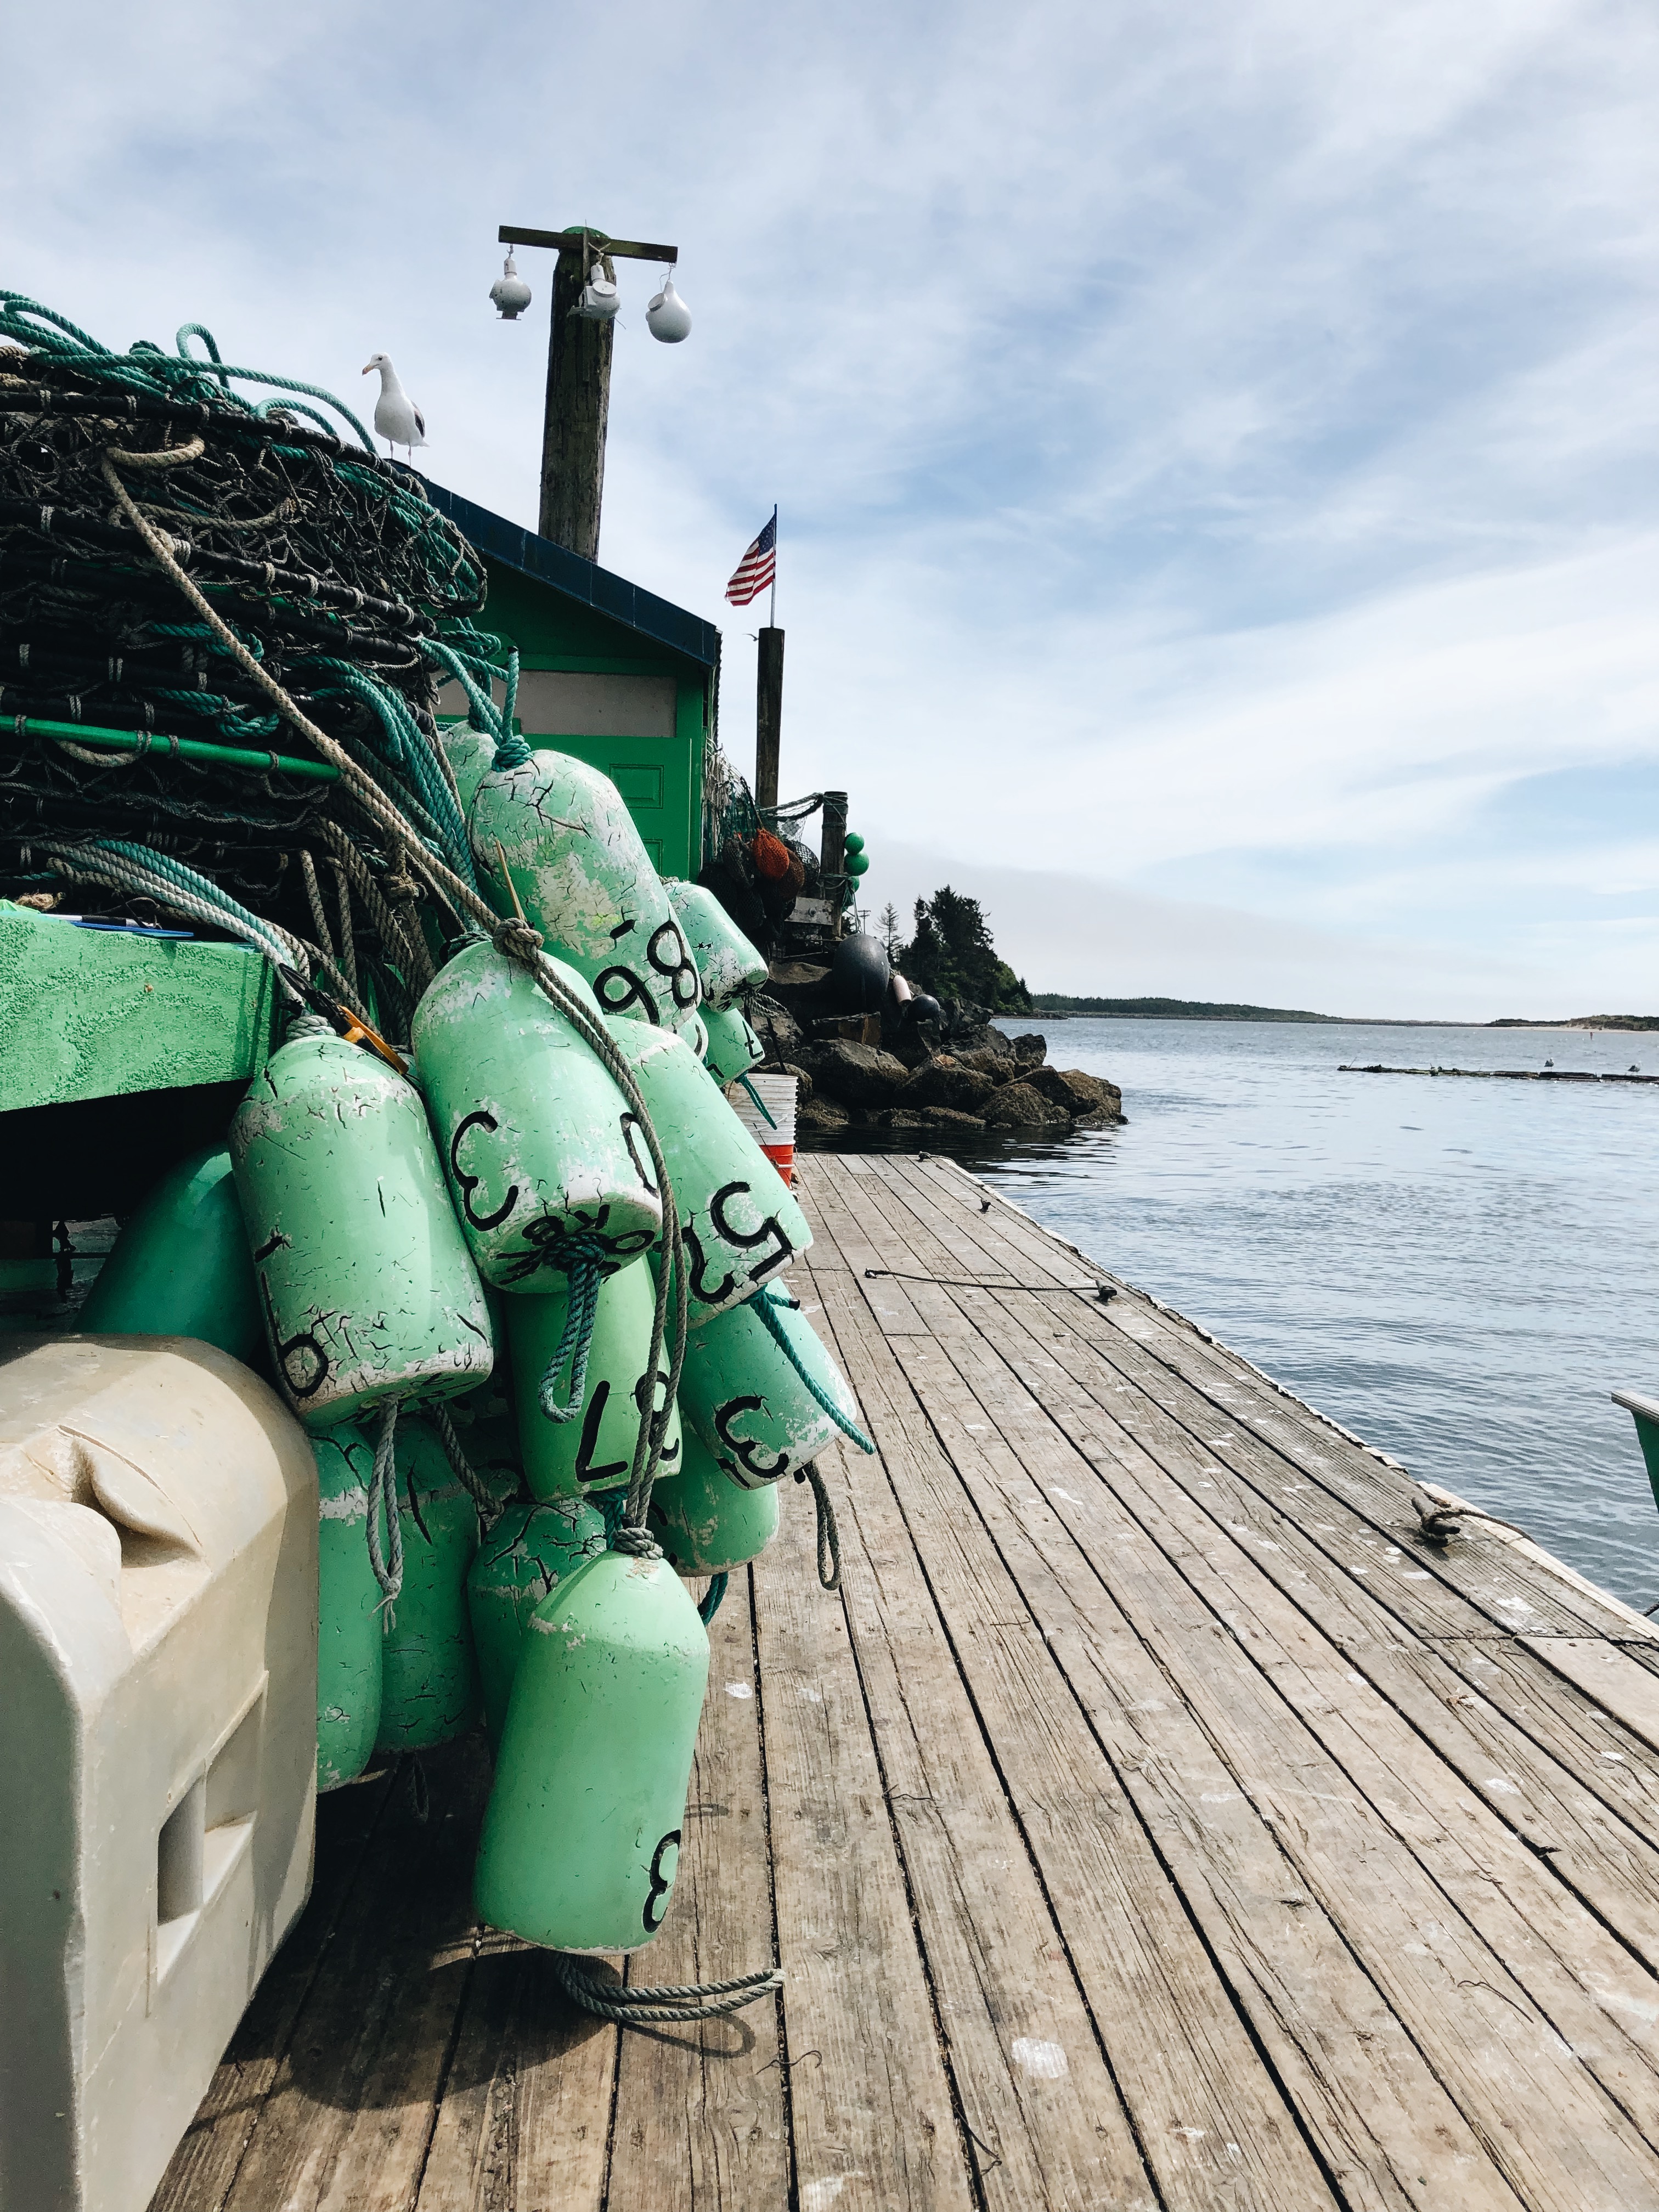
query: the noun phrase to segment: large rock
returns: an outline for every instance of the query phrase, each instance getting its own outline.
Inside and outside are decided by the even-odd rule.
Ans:
[[[1018,1082],[997,1090],[986,1107],[984,1117],[988,1127],[1022,1131],[1069,1128],[1071,1115],[1027,1082]]]
[[[981,1068],[971,1066],[953,1054],[939,1054],[922,1064],[905,1082],[900,1102],[908,1108],[942,1107],[966,1113],[976,1113],[996,1088],[993,1077]]]
[[[952,1056],[963,1066],[987,1075],[997,1085],[1018,1079],[1024,1072],[1021,1063],[1009,1052],[999,1053],[985,1047],[970,1050],[953,1052]]]
[[[1121,1113],[1121,1094],[1118,1087],[1103,1079],[1077,1070],[1063,1070],[1041,1066],[1024,1071],[1023,1082],[1072,1115],[1097,1112]]]
[[[836,1039],[802,1046],[792,1057],[811,1078],[815,1091],[852,1106],[884,1106],[890,1103],[908,1074],[903,1062],[877,1047]]]
[[[951,1135],[966,1136],[982,1133],[986,1126],[983,1117],[946,1108],[925,1109],[923,1118],[929,1127],[943,1136]]]
[[[748,1009],[748,1018],[771,1060],[787,1061],[793,1060],[805,1034],[792,1013],[777,1000],[767,994],[753,999]]]
[[[833,1136],[848,1127],[852,1118],[848,1109],[829,1098],[814,1095],[797,1109],[797,1136]]]
[[[1012,1054],[1018,1060],[1029,1066],[1041,1066],[1047,1059],[1047,1045],[1045,1036],[1037,1033],[1024,1033],[1011,1039]]]

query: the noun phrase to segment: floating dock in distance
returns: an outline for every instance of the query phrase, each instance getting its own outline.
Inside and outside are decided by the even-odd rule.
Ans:
[[[1546,1069],[1542,1070],[1496,1069],[1468,1070],[1448,1066],[1407,1067],[1371,1064],[1340,1064],[1337,1072],[1521,1081],[1645,1085],[1659,1084],[1659,1075],[1637,1073],[1606,1073]]]
[[[1449,1544],[1419,1540],[1407,1478],[1177,1316],[1111,1279],[945,1161],[817,1155],[801,1177],[818,1241],[796,1285],[857,1389],[880,1456],[824,1463],[842,1522],[844,1596],[819,1593],[807,1492],[790,1486],[779,1540],[733,1583],[720,1612],[675,1907],[634,1978],[684,1983],[785,1964],[781,2004],[693,2027],[626,2033],[568,2008],[540,1955],[474,1924],[468,1887],[484,1776],[466,1745],[430,1761],[430,1807],[393,1777],[324,1799],[314,1899],[259,1990],[154,2212],[305,2212],[371,2204],[436,2212],[675,2212],[695,2204],[776,2212],[1644,2212],[1659,2203],[1659,1640],[1648,1623],[1518,1536],[1470,1515]]]

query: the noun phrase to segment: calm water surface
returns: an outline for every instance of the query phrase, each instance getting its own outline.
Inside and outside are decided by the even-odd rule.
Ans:
[[[1582,1571],[1641,1607],[1659,1597],[1659,1522],[1629,1414],[1608,1402],[1612,1387],[1659,1389],[1659,1088],[1492,1083],[1338,1073],[1339,1063],[1573,1068],[1659,1073],[1659,1036],[1121,1020],[1074,1020],[1047,1027],[1049,1061],[1108,1076],[1121,1086],[1128,1127],[978,1155],[969,1163],[1026,1210],[1122,1276],[1182,1310],[1310,1402],[1412,1468],[1518,1524]]]

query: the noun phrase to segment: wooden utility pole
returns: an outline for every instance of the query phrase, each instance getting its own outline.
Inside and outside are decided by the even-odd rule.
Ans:
[[[778,805],[781,744],[781,700],[785,635],[782,628],[763,626],[758,633],[756,768],[754,793],[757,808],[775,808]]]
[[[574,313],[590,273],[596,265],[614,283],[614,261],[622,258],[677,264],[678,251],[673,246],[611,240],[597,229],[577,228],[558,233],[502,225],[498,234],[502,244],[547,247],[556,251],[544,420],[538,528],[541,535],[593,562],[598,559],[614,324],[592,320]]]
[[[833,910],[831,933],[838,939],[842,933],[841,894],[845,880],[845,846],[848,803],[847,792],[827,791],[823,793],[821,835],[820,865],[823,895]]]

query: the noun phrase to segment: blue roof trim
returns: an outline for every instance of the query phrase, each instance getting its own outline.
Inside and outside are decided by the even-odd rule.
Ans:
[[[630,583],[550,540],[526,530],[427,479],[422,479],[435,507],[453,520],[479,552],[708,667],[717,665],[720,635],[715,626]]]

